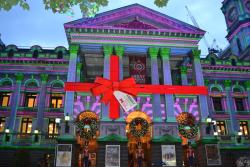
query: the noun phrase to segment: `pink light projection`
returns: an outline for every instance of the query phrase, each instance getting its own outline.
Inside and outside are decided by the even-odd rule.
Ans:
[[[183,112],[187,112],[192,114],[195,117],[196,121],[199,121],[200,117],[199,119],[199,113],[198,109],[197,98],[176,98],[174,106],[175,110],[175,116],[177,116]]]
[[[100,96],[93,97],[91,96],[77,96],[76,101],[74,103],[74,110],[73,117],[76,118],[79,114],[81,112],[85,110],[90,110],[94,112],[98,115],[100,114],[101,110]]]

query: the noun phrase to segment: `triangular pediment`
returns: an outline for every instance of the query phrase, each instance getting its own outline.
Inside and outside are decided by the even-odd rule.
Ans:
[[[203,35],[205,32],[202,30],[193,26],[173,18],[138,4],[131,5],[116,9],[106,12],[98,14],[92,18],[84,18],[74,21],[65,24],[65,28],[107,28],[122,29],[145,30],[150,30],[157,31],[182,33],[199,34]]]

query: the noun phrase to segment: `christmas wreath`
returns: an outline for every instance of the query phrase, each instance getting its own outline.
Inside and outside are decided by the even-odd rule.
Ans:
[[[179,125],[178,128],[178,130],[180,134],[181,135],[185,138],[190,139],[192,139],[196,137],[198,133],[198,126],[196,125],[192,126],[184,125]]]
[[[96,134],[98,129],[98,124],[96,119],[90,118],[83,118],[85,119],[78,120],[75,122],[77,130],[78,133],[80,137],[86,140],[92,139]]]
[[[182,112],[184,113],[179,114],[176,119],[177,119],[178,125],[178,130],[181,136],[185,137],[183,138],[191,139],[196,137],[198,133],[198,127],[195,123],[195,118],[192,114],[187,112]]]
[[[142,137],[146,135],[149,129],[149,124],[145,119],[141,118],[134,118],[129,124],[130,133],[135,137]]]

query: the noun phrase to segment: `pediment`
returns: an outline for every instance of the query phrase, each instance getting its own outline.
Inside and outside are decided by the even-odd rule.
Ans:
[[[199,34],[204,35],[205,31],[183,22],[148,8],[138,4],[131,5],[116,9],[106,12],[98,14],[92,18],[84,18],[64,24],[65,28],[97,28],[99,29],[104,28],[123,29],[144,30],[148,30],[168,32],[184,33]]]

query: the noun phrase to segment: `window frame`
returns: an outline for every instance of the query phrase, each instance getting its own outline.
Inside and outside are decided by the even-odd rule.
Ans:
[[[249,134],[249,130],[248,121],[239,121],[240,131],[241,131],[243,136],[244,136],[248,136]],[[247,134],[245,135],[245,129],[247,132]],[[242,124],[245,123],[245,125]]]
[[[215,112],[224,111],[223,109],[222,98],[223,97],[210,97],[212,98],[213,108],[213,109]],[[217,105],[215,104],[217,104],[220,103],[220,108],[219,106],[220,110],[217,110]],[[220,100],[216,102],[218,103],[215,103],[215,99],[219,99]]]
[[[0,92],[0,106],[3,107],[8,107],[10,104],[11,92]],[[4,97],[8,97],[7,105],[5,106],[3,106]],[[10,95],[7,95],[8,94]]]
[[[228,135],[226,123],[226,121],[224,121],[218,120],[217,122],[216,120],[217,131],[218,133],[220,136],[224,136]],[[222,134],[222,129],[221,131],[222,128],[220,127],[224,127],[224,134]],[[219,131],[220,129],[220,132],[218,132]]]
[[[32,108],[37,106],[37,98],[38,94],[37,93],[27,92],[25,94],[24,107],[27,107]],[[29,99],[32,99],[30,98],[34,99],[33,105],[30,107],[29,104]],[[34,96],[35,94],[35,98]]]
[[[0,117],[0,134],[1,132],[4,132],[5,129],[5,125],[6,125],[6,118],[5,117]],[[3,125],[2,125],[3,124]],[[2,125],[2,126],[1,126]],[[2,130],[1,130],[2,129]]]
[[[51,93],[50,96],[50,108],[63,108],[63,95],[65,94],[59,93]],[[52,100],[56,100],[56,104],[55,107],[53,107],[52,102]],[[58,105],[58,101],[61,100],[62,101],[61,106],[57,107]]]
[[[49,139],[50,138],[54,138],[57,134],[58,136],[58,129],[56,121],[55,123],[55,118],[49,118],[48,124],[48,128],[47,131]],[[50,125],[54,126],[51,128],[53,128],[52,133],[50,133]]]
[[[244,98],[242,97],[234,97],[235,110],[238,112],[245,111],[246,111],[246,109],[244,105]],[[238,110],[239,103],[238,105],[237,98],[238,100],[241,99],[241,101],[242,105],[239,105],[243,108],[240,108],[244,110]]]
[[[20,132],[22,134],[31,134],[32,132],[32,118],[24,117],[25,118],[22,118],[21,122],[21,126],[20,129],[21,127]],[[30,133],[28,133],[28,129],[30,124],[31,124],[31,128]],[[25,123],[26,124],[25,131],[23,131],[23,127]]]

